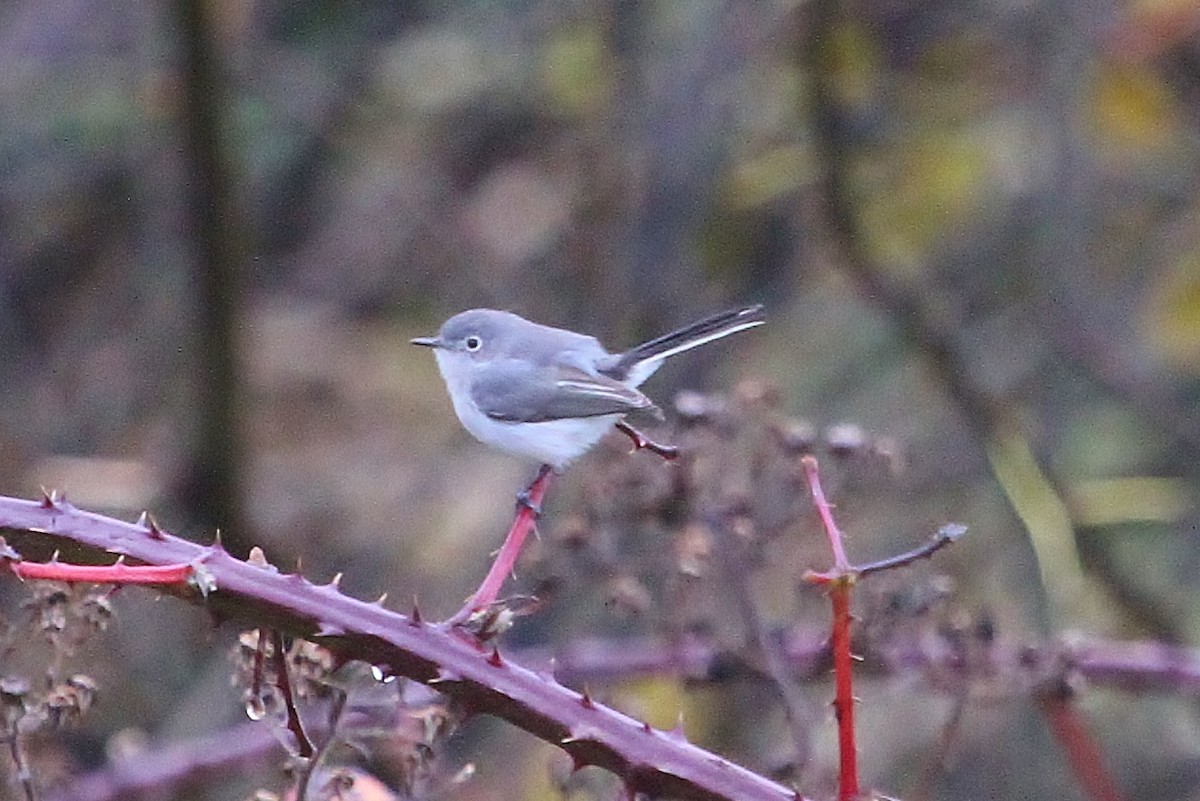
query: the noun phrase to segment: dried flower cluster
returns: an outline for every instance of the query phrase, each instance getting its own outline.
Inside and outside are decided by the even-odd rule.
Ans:
[[[424,797],[444,784],[461,782],[472,773],[469,764],[453,776],[445,776],[438,761],[439,747],[456,728],[460,717],[440,695],[416,683],[386,675],[377,668],[358,663],[339,664],[330,651],[305,639],[289,641],[258,630],[242,632],[233,651],[234,682],[241,690],[248,718],[267,721],[282,734],[296,729],[289,715],[300,717],[303,736],[311,738],[312,750],[306,755],[294,738],[281,737],[290,750],[291,787],[303,790],[313,801],[346,801],[363,798],[383,799]],[[299,792],[295,789],[280,795],[263,790],[255,794],[257,799],[289,799]],[[276,647],[284,645],[281,659]]]
[[[626,440],[611,437],[555,505],[565,513],[547,515],[548,534],[530,571],[536,578],[534,594],[545,603],[564,596],[559,589],[569,581],[572,597],[585,597],[580,588],[592,585],[615,614],[627,617],[658,613],[684,629],[723,630],[730,612],[739,616],[728,595],[741,593],[749,576],[787,552],[798,579],[804,564],[822,564],[828,557],[821,539],[812,535],[812,505],[806,493],[800,458],[818,452],[833,485],[842,480],[866,481],[892,474],[899,462],[891,440],[870,437],[855,425],[836,425],[823,429],[783,413],[778,390],[758,380],[743,382],[729,395],[682,392],[674,399],[675,429],[661,439],[679,446],[680,456],[668,464],[647,455],[630,457]]]
[[[12,771],[13,775],[4,779],[4,784],[21,786],[27,799],[35,798],[35,779],[26,753],[29,740],[41,731],[76,724],[95,704],[100,687],[91,676],[71,670],[71,658],[88,638],[105,630],[113,618],[112,587],[79,586],[49,581],[29,582],[29,597],[22,603],[23,619],[16,622],[4,621],[0,638],[0,721],[4,727],[0,737],[6,744],[9,759],[0,762],[1,770]]]

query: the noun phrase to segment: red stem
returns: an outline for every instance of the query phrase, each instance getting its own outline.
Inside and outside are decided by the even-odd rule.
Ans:
[[[543,500],[553,477],[553,470],[544,465],[520,501],[513,523],[488,573],[466,605],[447,622],[462,623],[475,612],[487,607],[495,602],[504,583],[513,572],[515,564],[527,537],[534,530]]]
[[[1069,698],[1056,693],[1046,693],[1039,701],[1039,706],[1051,730],[1065,753],[1068,762],[1086,797],[1092,801],[1125,801],[1107,768],[1102,751],[1086,724]]]
[[[811,582],[827,584],[832,608],[831,638],[830,643],[833,661],[835,685],[834,707],[838,726],[839,760],[839,801],[852,801],[860,796],[854,723],[853,666],[854,659],[851,649],[851,627],[853,620],[851,605],[852,589],[858,575],[847,559],[843,545],[841,533],[834,520],[831,508],[820,485],[818,461],[813,456],[804,456],[802,466],[817,510],[831,545],[834,556],[834,567],[826,573],[807,573],[805,578]]]
[[[855,700],[852,686],[853,658],[851,650],[851,625],[853,618],[851,610],[851,597],[852,577],[846,576],[833,582],[829,589],[833,615],[831,635],[831,646],[834,668],[835,690],[834,708],[838,726],[839,758],[839,801],[854,801],[859,795],[854,719]]]
[[[83,582],[107,584],[174,584],[186,582],[191,577],[192,567],[186,564],[132,566],[119,562],[109,566],[76,565],[57,562],[39,563],[20,561],[11,563],[11,570],[19,577],[25,579],[52,580],[75,583]]]

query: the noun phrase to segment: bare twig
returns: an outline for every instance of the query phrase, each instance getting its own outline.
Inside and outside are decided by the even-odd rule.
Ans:
[[[752,636],[766,673],[782,701],[796,751],[795,765],[797,773],[806,767],[811,756],[812,748],[809,731],[816,716],[805,698],[797,690],[795,665],[787,659],[778,637],[766,625],[755,602],[750,586],[752,573],[726,520],[722,516],[713,515],[710,524],[718,534],[722,552],[721,562],[733,587],[733,592],[743,623]]]
[[[305,730],[295,701],[295,697],[290,678],[287,653],[283,636],[277,630],[272,632],[272,642],[276,666],[276,680],[285,704],[287,727],[296,739],[298,755],[302,758],[309,759],[313,756],[315,749]]]
[[[19,726],[20,716],[11,716],[6,738],[8,741],[10,758],[16,771],[17,779],[22,786],[26,801],[37,801],[37,795],[32,773],[24,754],[24,750],[21,745]]]
[[[328,732],[311,756],[297,783],[296,797],[298,801],[306,801],[310,782],[334,743],[337,735],[337,727],[345,707],[347,696],[347,692],[339,688],[334,691],[333,703],[329,713]]]
[[[865,576],[871,573],[894,569],[906,566],[918,560],[930,557],[944,547],[956,541],[966,533],[967,527],[960,524],[946,524],[925,543],[910,551],[888,558],[856,567],[857,573],[861,576]]]
[[[656,442],[640,431],[624,421],[618,421],[614,427],[629,438],[633,444],[634,450],[648,450],[666,460],[673,460],[679,457],[679,451],[677,447]]]

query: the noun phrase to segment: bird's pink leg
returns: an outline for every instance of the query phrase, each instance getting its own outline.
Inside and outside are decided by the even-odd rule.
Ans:
[[[488,573],[468,602],[447,622],[453,625],[466,622],[474,613],[487,607],[495,602],[505,581],[512,573],[516,562],[528,534],[534,530],[544,497],[554,474],[550,465],[543,464],[534,480],[527,489],[518,495],[517,512],[511,527]]]

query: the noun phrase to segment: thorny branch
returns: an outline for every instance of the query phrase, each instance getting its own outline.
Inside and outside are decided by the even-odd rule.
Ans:
[[[301,576],[237,560],[218,545],[200,546],[141,524],[126,523],[77,509],[62,500],[48,495],[40,503],[0,497],[0,526],[34,532],[152,564],[186,563],[200,566],[212,586],[206,596],[187,585],[168,586],[163,590],[204,606],[217,615],[318,642],[341,657],[377,664],[443,692],[472,712],[495,715],[565,750],[577,764],[603,767],[618,775],[631,790],[658,796],[682,796],[703,801],[730,799],[793,801],[799,797],[793,791],[689,743],[678,733],[657,730],[561,685],[551,677],[511,663],[495,649],[489,653],[448,626],[430,625],[342,594],[335,584],[315,586]]]

